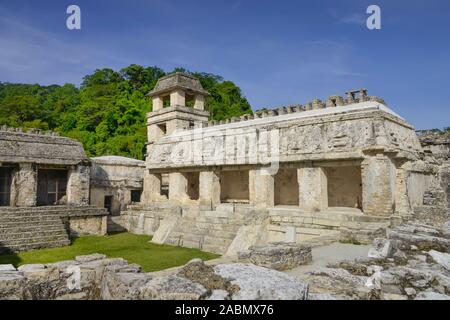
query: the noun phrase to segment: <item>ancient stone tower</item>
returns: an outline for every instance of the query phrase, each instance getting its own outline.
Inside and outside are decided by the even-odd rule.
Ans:
[[[147,114],[147,131],[148,135],[147,154],[151,154],[152,149],[155,142],[167,135],[171,135],[175,133],[207,125],[209,116],[209,112],[205,110],[205,99],[209,94],[202,86],[199,80],[188,74],[177,72],[159,79],[154,89],[146,95],[152,97],[153,111]],[[157,190],[156,194],[160,194],[160,190],[163,184],[169,184],[162,181],[169,179],[167,175],[149,174],[147,173],[144,179],[144,183],[147,187],[144,192],[144,198],[152,199],[153,189]],[[173,188],[182,186],[186,184],[186,180],[182,174],[170,176],[170,184]],[[176,190],[172,190],[172,194],[176,194]]]
[[[178,130],[184,130],[192,128],[208,121],[209,113],[204,110],[205,104],[205,98],[208,94],[201,85],[199,80],[187,74],[179,72],[164,77],[159,80],[152,91],[147,94],[152,97],[153,109],[147,116],[148,140],[149,145],[165,135],[169,135]]]

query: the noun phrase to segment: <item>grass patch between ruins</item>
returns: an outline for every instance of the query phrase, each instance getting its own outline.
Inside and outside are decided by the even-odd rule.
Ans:
[[[12,264],[17,267],[24,264],[43,263],[51,263],[66,260],[71,260],[80,255],[85,255],[95,253],[105,254],[109,257],[120,257],[125,259],[130,263],[136,263],[142,266],[143,270],[147,272],[156,271],[185,264],[190,260],[194,258],[200,258],[204,260],[209,260],[219,257],[219,255],[194,249],[165,245],[161,245],[150,243],[151,237],[146,235],[137,235],[124,232],[103,236],[86,236],[72,239],[72,245],[64,247],[47,249],[41,249],[11,254],[0,254],[0,264]]]

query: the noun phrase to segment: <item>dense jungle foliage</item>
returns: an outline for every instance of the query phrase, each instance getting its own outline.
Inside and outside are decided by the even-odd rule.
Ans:
[[[145,114],[151,110],[151,99],[145,96],[155,85],[158,79],[168,73],[157,67],[145,67],[133,64],[118,71],[110,69],[98,69],[92,74],[85,76],[79,88],[72,84],[43,86],[36,84],[26,84],[0,83],[0,124],[12,127],[34,128],[54,131],[82,142],[88,156],[119,155],[140,159],[144,158],[146,138]],[[181,71],[187,72],[199,78],[203,86],[212,95],[207,98],[207,107],[213,120],[220,120],[252,112],[250,105],[242,93],[239,87],[217,75],[199,72],[190,72],[178,68],[171,72]]]

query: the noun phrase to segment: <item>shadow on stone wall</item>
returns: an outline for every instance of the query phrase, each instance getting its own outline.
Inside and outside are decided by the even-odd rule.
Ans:
[[[0,243],[0,265],[5,264],[11,264],[17,267],[22,260],[18,255],[18,254],[13,252],[1,242]]]

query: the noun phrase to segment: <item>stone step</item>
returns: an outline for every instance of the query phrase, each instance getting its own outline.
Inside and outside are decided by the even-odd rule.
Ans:
[[[0,218],[24,218],[28,217],[45,216],[65,216],[64,212],[60,211],[54,211],[56,212],[48,211],[32,211],[32,210],[27,212],[21,213],[20,212],[14,213],[1,213],[0,211]]]
[[[61,216],[57,215],[38,215],[32,216],[34,215],[30,216],[25,216],[27,217],[18,216],[4,217],[0,216],[0,223],[12,221],[12,222],[17,221],[35,221],[50,220],[54,220],[58,219],[61,220]]]
[[[58,217],[51,219],[50,218],[29,220],[27,219],[11,219],[7,221],[3,222],[0,222],[0,229],[5,228],[11,228],[24,226],[51,225],[64,223],[62,219]]]
[[[30,232],[38,232],[43,230],[47,231],[49,230],[53,231],[58,230],[65,230],[65,229],[64,225],[60,222],[59,223],[49,224],[26,225],[14,226],[12,227],[0,228],[0,237],[5,234],[21,233]]]
[[[219,225],[200,227],[197,225],[192,224],[192,225],[181,223],[182,228],[182,232],[185,233],[204,235],[209,235],[211,234],[220,237],[228,238],[230,237],[234,237],[239,229],[239,227],[234,228],[230,229]]]
[[[189,230],[190,231],[180,232],[176,232],[172,235],[178,240],[179,236],[183,235],[183,240],[190,241],[198,241],[198,239],[203,239],[203,241],[211,242],[214,241],[222,242],[223,241],[231,241],[235,238],[236,234],[236,233],[219,234],[215,233],[203,233],[193,232]]]
[[[8,247],[1,247],[0,245],[0,253],[16,252],[21,251],[27,251],[36,249],[61,247],[70,245],[70,240],[66,239],[62,239],[62,240],[51,241],[35,242],[35,243],[12,245],[8,245]]]
[[[234,233],[234,234],[239,230],[240,226],[231,226],[221,225],[217,224],[213,225],[206,224],[202,225],[191,223],[183,223],[185,222],[181,223],[183,230],[189,230],[190,232],[197,233]]]
[[[81,212],[85,215],[89,215],[91,213],[95,213],[102,209],[95,207],[79,207],[81,208],[75,207],[53,208],[47,209],[47,207],[43,210],[38,210],[39,207],[33,207],[20,210],[4,210],[0,206],[0,219],[5,218],[20,218],[42,216],[57,216],[59,217],[66,216],[69,211],[72,215],[78,213],[76,212]]]
[[[167,244],[186,247],[195,248],[203,250],[207,247],[207,251],[212,252],[218,253],[222,254],[235,238],[236,234],[227,237],[223,237],[216,235],[212,235],[196,234],[184,232],[173,232],[170,237],[166,241]]]
[[[185,218],[183,216],[183,223],[190,224],[195,224],[208,226],[206,225],[218,225],[231,228],[234,227],[239,227],[246,223],[248,221],[236,220],[227,220],[223,221],[207,220],[200,218],[199,219]]]
[[[24,221],[18,222],[16,221],[4,223],[0,223],[0,229],[10,229],[18,227],[35,226],[42,226],[40,227],[59,225],[63,225],[63,220],[62,222],[59,218],[58,220],[53,220],[33,221]]]
[[[53,235],[37,237],[25,238],[10,240],[0,240],[1,246],[4,247],[10,248],[16,246],[27,246],[32,245],[37,243],[41,243],[59,241],[66,241],[66,240],[70,242],[67,236],[67,234],[63,234],[59,235]]]
[[[39,208],[26,208],[0,209],[0,251],[4,252],[11,251],[15,251],[30,250],[35,248],[39,248],[59,246],[63,246],[70,243],[69,237],[64,224],[63,214],[59,214],[67,207],[60,207],[50,208],[43,207]]]
[[[54,235],[55,236],[61,236],[59,235],[67,236],[67,231],[64,229],[59,228],[55,229],[47,229],[36,231],[32,231],[18,232],[17,234],[16,230],[12,230],[12,232],[7,234],[0,234],[0,243],[4,243],[8,241],[24,239],[36,238],[50,236]]]

